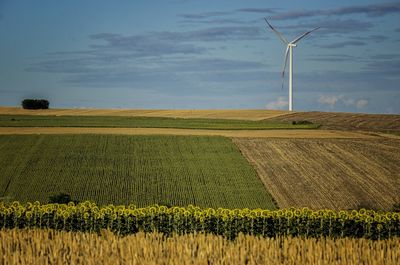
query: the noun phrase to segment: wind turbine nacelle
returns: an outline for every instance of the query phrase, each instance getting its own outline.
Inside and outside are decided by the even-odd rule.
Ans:
[[[288,46],[293,47],[297,47],[297,44],[295,44],[289,43]]]

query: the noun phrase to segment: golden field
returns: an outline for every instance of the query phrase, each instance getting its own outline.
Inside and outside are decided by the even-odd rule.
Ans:
[[[133,135],[197,135],[218,136],[248,138],[309,138],[313,139],[318,138],[351,138],[349,139],[359,138],[376,139],[390,136],[382,136],[359,132],[342,131],[334,130],[295,129],[285,130],[281,129],[255,130],[224,130],[202,129],[189,129],[167,128],[106,128],[84,127],[0,127],[0,135],[20,135],[43,134],[110,134]],[[394,135],[389,137],[400,138],[400,137]]]
[[[0,107],[0,114],[5,115],[56,115],[63,116],[61,115],[70,116],[125,116],[160,117],[185,118],[229,119],[250,120],[263,120],[289,113],[288,111],[274,110],[155,110],[147,109],[149,110],[141,109],[57,109],[35,110],[29,110],[16,107]]]
[[[14,230],[0,230],[0,264],[61,264],[152,264],[156,265],[169,264],[250,264],[285,264],[289,265],[326,264],[336,265],[343,264],[349,265],[374,264],[396,265],[400,263],[400,238],[374,241],[363,239],[338,239],[312,238],[308,239],[300,238],[263,238],[240,235],[234,242],[219,236],[208,234],[173,235],[167,238],[161,234],[153,233],[138,233],[134,235],[123,237],[119,237],[104,229],[100,235],[88,233],[33,229],[29,230],[12,229]]]

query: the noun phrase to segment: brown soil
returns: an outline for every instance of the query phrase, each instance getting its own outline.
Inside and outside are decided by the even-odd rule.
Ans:
[[[279,207],[309,207],[315,209],[327,208],[334,209],[352,209],[362,207],[390,210],[394,203],[400,201],[400,141],[391,139],[255,139],[235,138],[234,141],[248,160],[256,169],[265,186],[276,200]]]

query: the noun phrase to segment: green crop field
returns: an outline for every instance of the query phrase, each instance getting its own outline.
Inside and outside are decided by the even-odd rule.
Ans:
[[[0,126],[5,127],[109,127],[142,128],[171,128],[194,129],[217,129],[234,130],[249,129],[253,130],[262,129],[314,129],[319,127],[315,124],[300,124],[294,125],[289,122],[267,121],[234,120],[222,119],[196,119],[174,118],[152,117],[133,117],[111,116],[42,116],[20,115],[0,115]]]
[[[0,140],[0,197],[9,200],[48,202],[49,196],[62,192],[70,194],[74,200],[91,200],[99,204],[126,204],[133,203],[139,206],[144,206],[157,203],[167,205],[185,205],[192,204],[205,207],[247,208],[256,208],[275,209],[274,203],[255,172],[230,139],[222,137],[172,136],[128,136],[106,135],[47,135],[7,136],[1,135]]]

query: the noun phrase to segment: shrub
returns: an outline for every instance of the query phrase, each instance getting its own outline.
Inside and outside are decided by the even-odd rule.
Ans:
[[[65,193],[60,193],[49,197],[49,202],[51,203],[66,204],[70,202],[78,203],[78,201],[72,200],[71,196],[69,194]]]
[[[313,122],[305,120],[301,120],[299,121],[292,121],[292,125],[312,125],[313,123]]]
[[[25,109],[48,109],[49,107],[49,101],[44,99],[24,99],[22,102],[22,107]]]

